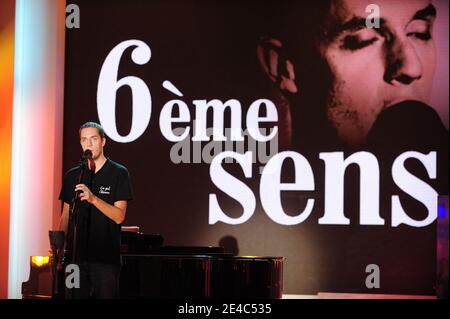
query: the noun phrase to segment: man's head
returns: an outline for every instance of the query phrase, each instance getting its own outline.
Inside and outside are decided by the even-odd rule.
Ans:
[[[82,124],[79,130],[80,142],[83,152],[87,149],[92,150],[92,158],[95,160],[99,158],[104,155],[103,152],[103,147],[105,146],[106,140],[105,133],[101,125],[97,123],[93,122],[89,122]]]
[[[368,28],[365,23],[372,11],[366,11],[372,0],[326,0],[316,4],[301,5],[296,19],[292,18],[286,23],[291,43],[296,48],[289,53],[296,72],[284,72],[293,75],[274,82],[284,83],[281,89],[307,97],[299,100],[311,105],[296,106],[313,113],[321,112],[339,139],[347,145],[360,146],[366,142],[367,135],[381,111],[399,102],[406,100],[415,100],[428,103],[430,96],[436,61],[436,52],[432,32],[436,11],[430,0],[380,0],[376,2],[380,10],[380,28]],[[309,33],[309,36],[297,37],[297,45],[294,33]],[[305,22],[302,17],[310,11],[311,15]],[[294,21],[303,21],[296,29]],[[282,66],[290,64],[280,61],[276,61]],[[300,117],[306,115],[302,112],[298,111]],[[294,116],[293,127],[297,124]],[[295,13],[291,13],[290,17],[295,17]],[[312,62],[313,58],[320,62]],[[311,83],[319,81],[323,83]]]
[[[330,26],[331,37],[320,44],[320,49],[330,68],[333,78],[333,86],[330,93],[327,114],[337,131],[340,138],[350,144],[357,145],[364,143],[367,135],[374,122],[382,110],[404,100],[417,100],[428,104],[434,74],[436,57],[432,29],[436,12],[429,0],[382,0],[376,2],[381,10],[380,28],[367,29],[365,25],[367,15],[366,8],[372,1],[366,0],[341,0],[333,1],[330,12],[336,19],[334,25]]]

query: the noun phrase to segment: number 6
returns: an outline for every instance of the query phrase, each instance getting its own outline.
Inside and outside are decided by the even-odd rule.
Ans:
[[[150,59],[151,55],[150,47],[142,41],[138,40],[128,40],[120,43],[112,49],[106,58],[102,66],[99,77],[97,91],[97,109],[100,122],[104,129],[106,134],[113,140],[117,142],[126,143],[132,142],[141,136],[147,127],[151,118],[152,101],[149,89],[143,80],[134,76],[127,76],[117,80],[117,76],[120,60],[124,51],[131,46],[137,46],[133,49],[131,57],[133,62],[140,65],[147,63]],[[117,90],[127,84],[132,92],[132,122],[130,132],[125,136],[120,136],[117,130],[115,111]]]

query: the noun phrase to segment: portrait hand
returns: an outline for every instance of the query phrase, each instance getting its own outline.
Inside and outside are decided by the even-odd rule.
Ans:
[[[290,94],[294,94],[298,92],[297,86],[295,83],[295,74],[293,64],[287,59],[281,42],[276,39],[263,37],[257,46],[257,56],[259,64],[271,82],[273,100],[277,108],[278,113],[279,127],[278,139],[280,151],[286,149],[291,145],[292,131],[291,107],[288,99],[285,95]]]
[[[260,65],[266,74],[278,89],[292,93],[298,93],[297,85],[295,83],[295,74],[293,64],[287,58],[282,45],[281,41],[273,38],[268,38],[264,37],[259,42],[257,49],[257,56]]]

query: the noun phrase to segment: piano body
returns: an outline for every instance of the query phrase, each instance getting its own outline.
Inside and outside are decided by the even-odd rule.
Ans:
[[[283,269],[283,257],[235,256],[224,252],[224,247],[213,247],[163,246],[163,238],[159,235],[148,235],[137,232],[122,231],[122,266],[120,280],[120,292],[121,298],[129,299],[142,298],[268,298],[273,299],[282,297]],[[22,292],[23,298],[32,298],[36,296],[51,298],[53,293],[47,288],[52,286],[52,267],[48,266],[44,270],[31,262],[29,281],[22,283]],[[35,284],[37,273],[51,282]],[[45,291],[37,291],[39,286],[46,287]],[[47,273],[45,277],[41,275],[43,271]],[[64,298],[60,295],[52,298]]]

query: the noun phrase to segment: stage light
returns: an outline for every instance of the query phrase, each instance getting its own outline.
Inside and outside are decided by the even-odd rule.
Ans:
[[[39,267],[46,266],[49,262],[49,256],[31,256],[31,262],[33,266]]]

